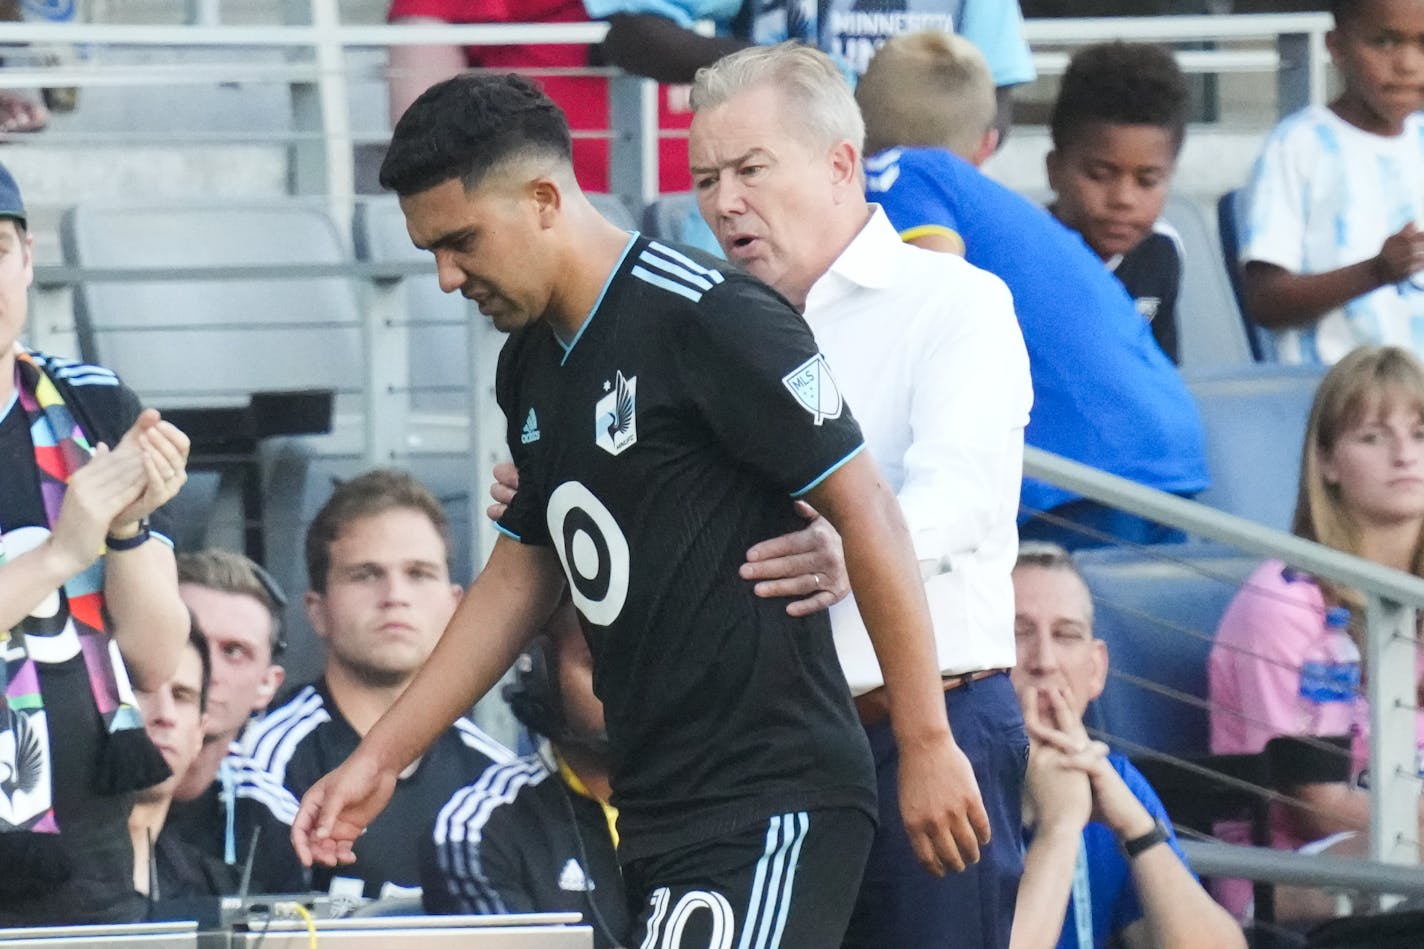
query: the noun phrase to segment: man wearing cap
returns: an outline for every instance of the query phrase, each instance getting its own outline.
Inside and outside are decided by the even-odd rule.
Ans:
[[[173,550],[163,530],[162,507],[185,482],[188,438],[137,399],[109,370],[31,351],[18,342],[27,318],[27,290],[33,278],[32,245],[20,192],[11,174],[0,165],[0,460],[0,636],[4,637],[4,700],[0,713],[0,926],[118,922],[140,918],[144,907],[133,889],[133,854],[126,823],[135,791],[167,778],[168,767],[145,734],[132,687],[153,689],[174,675],[188,632],[188,615],[178,595]]]

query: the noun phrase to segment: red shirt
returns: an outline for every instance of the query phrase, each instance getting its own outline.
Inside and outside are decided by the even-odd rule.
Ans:
[[[432,17],[451,23],[517,22],[560,23],[589,21],[581,0],[392,0],[388,16],[390,20],[417,16]],[[567,115],[571,130],[606,132],[609,126],[608,81],[602,77],[533,76]],[[577,45],[467,46],[465,55],[470,66],[517,71],[588,66],[590,47]],[[577,178],[584,189],[599,192],[609,190],[609,144],[607,139],[574,137],[573,160]],[[659,184],[661,192],[687,191],[690,187],[686,135],[659,139]],[[685,132],[692,120],[684,86],[659,86],[659,130]]]

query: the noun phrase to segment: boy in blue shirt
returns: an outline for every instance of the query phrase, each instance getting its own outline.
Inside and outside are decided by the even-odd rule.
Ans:
[[[927,32],[892,37],[876,54],[855,92],[866,119],[867,196],[880,203],[904,240],[935,250],[960,253],[971,263],[1000,277],[1010,287],[1029,354],[1035,401],[1025,442],[1160,490],[1190,497],[1208,486],[1201,422],[1192,398],[1124,289],[1080,238],[1039,207],[983,175],[975,165],[992,153],[995,146],[993,81],[981,55],[963,39],[945,33]],[[1074,548],[1121,540],[1152,543],[1181,539],[1178,532],[1077,496],[1057,486],[1025,478],[1021,497],[1020,538],[1050,540]]]

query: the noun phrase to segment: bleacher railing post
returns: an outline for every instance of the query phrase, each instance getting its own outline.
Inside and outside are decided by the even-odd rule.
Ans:
[[[1372,859],[1393,863],[1416,863],[1418,859],[1418,815],[1420,788],[1416,749],[1416,609],[1371,593],[1367,601],[1368,628],[1365,672],[1370,711],[1370,744],[1369,789],[1371,800],[1370,852]]]
[[[373,280],[366,282],[361,298],[363,323],[362,343],[363,381],[364,457],[368,467],[381,467],[404,463],[404,456],[408,450],[406,438],[410,430],[408,409],[410,402],[409,366],[409,328],[404,318],[405,306],[404,288],[399,281]]]
[[[293,54],[313,59],[317,68],[316,82],[293,82],[292,87],[294,127],[297,132],[306,134],[292,146],[289,187],[293,194],[323,195],[340,232],[349,239],[353,215],[355,174],[345,49],[340,33],[340,17],[337,0],[308,0],[305,4],[294,2],[288,4],[289,15],[301,17],[316,31],[316,39],[311,48]]]
[[[624,74],[611,78],[609,84],[610,108],[610,191],[618,196],[628,208],[635,220],[639,220],[641,210],[657,197],[659,188],[658,96],[660,91],[657,83],[640,77]]]

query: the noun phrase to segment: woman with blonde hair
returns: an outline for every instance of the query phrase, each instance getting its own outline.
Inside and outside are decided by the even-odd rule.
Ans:
[[[1328,649],[1327,613],[1338,606],[1350,610],[1348,633],[1363,648],[1365,602],[1359,592],[1269,559],[1256,570],[1223,614],[1209,660],[1211,746],[1214,753],[1257,753],[1276,735],[1348,740],[1351,760],[1339,764],[1348,781],[1300,783],[1284,788],[1295,802],[1272,813],[1272,846],[1291,849],[1338,834],[1368,830],[1369,798],[1367,788],[1368,706],[1359,690],[1346,700],[1303,696],[1302,663]],[[1409,351],[1396,347],[1360,347],[1337,362],[1320,384],[1307,422],[1293,532],[1299,536],[1386,566],[1424,577],[1424,367]],[[1328,745],[1306,742],[1300,748],[1329,754]],[[1417,734],[1424,735],[1423,715]]]

